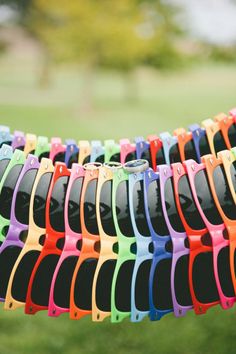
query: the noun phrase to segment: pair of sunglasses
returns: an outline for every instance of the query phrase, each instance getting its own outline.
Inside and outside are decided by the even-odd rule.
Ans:
[[[82,191],[81,189],[80,215],[81,223],[82,244],[78,261],[75,267],[72,277],[70,299],[70,317],[73,319],[79,319],[87,315],[92,314],[92,289],[94,276],[98,261],[100,248],[100,240],[97,219],[96,205],[97,201],[96,194],[97,196],[97,191],[99,171],[101,164],[97,163],[89,163],[84,166],[85,172]]]
[[[150,146],[150,154],[151,164],[150,164],[155,172],[156,172],[158,166],[166,163],[164,154],[163,145],[161,139],[156,135],[150,135],[149,134],[148,139]]]
[[[114,162],[120,162],[120,145],[115,142],[116,141],[109,139],[111,140],[105,140],[104,143],[104,147],[105,153],[104,158],[104,162],[107,163],[111,161]]]
[[[179,128],[174,131],[174,134],[177,138],[180,158],[182,162],[188,159],[193,159],[196,161],[200,162],[199,157],[196,150],[193,137],[193,134],[191,130],[187,131],[183,128]]]
[[[101,141],[97,140],[93,140],[92,142],[91,140],[91,153],[90,162],[98,162],[103,164],[104,162],[105,154],[105,150],[104,146],[103,146]]]
[[[10,130],[9,127],[1,125],[0,128],[0,146],[1,148],[3,144],[10,145],[11,145],[13,138],[14,137],[10,134]]]
[[[65,236],[64,210],[65,204],[65,199],[70,175],[70,171],[66,167],[64,163],[56,162],[54,171],[48,192],[46,204],[46,237],[40,254],[33,268],[29,281],[26,299],[25,310],[26,314],[33,314],[39,311],[48,309],[50,292],[53,275],[64,246]]]
[[[9,279],[4,308],[7,310],[13,310],[25,306],[27,291],[32,271],[44,245],[46,234],[46,214],[45,210],[47,197],[53,174],[54,168],[51,160],[43,158],[40,164],[31,193],[29,211],[29,219],[28,234],[26,240],[14,265]]]
[[[28,155],[23,167],[22,167],[13,192],[11,204],[9,209],[10,215],[10,219],[9,228],[4,241],[3,242],[0,247],[0,263],[1,267],[0,274],[0,300],[4,301],[5,299],[8,283],[11,272],[15,262],[23,246],[27,236],[29,219],[29,206],[31,193],[39,165],[37,158],[32,155]],[[3,200],[2,208],[6,208],[6,205]]]

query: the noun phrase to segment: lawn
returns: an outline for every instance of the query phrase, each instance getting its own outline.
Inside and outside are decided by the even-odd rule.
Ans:
[[[108,74],[100,73],[96,75],[94,86],[94,105],[92,110],[86,114],[81,109],[81,102],[83,95],[83,86],[79,71],[61,69],[53,73],[53,83],[48,89],[42,90],[35,85],[36,79],[35,65],[13,57],[1,57],[0,62],[0,108],[1,124],[9,125],[12,130],[17,129],[41,135],[68,137],[78,139],[97,139],[131,137],[141,135],[145,136],[167,130],[171,131],[180,126],[186,126],[212,116],[219,111],[227,111],[236,104],[236,67],[228,66],[202,66],[181,72],[162,75],[143,70],[139,72],[137,83],[138,97],[128,100],[125,94],[127,87],[121,77],[113,73]],[[138,324],[132,324],[127,320],[120,324],[111,325],[108,320],[103,323],[92,323],[90,317],[77,321],[70,321],[66,314],[58,318],[48,318],[46,312],[31,316],[24,315],[22,309],[15,312],[0,312],[0,354],[52,354],[57,353],[78,354],[135,353],[198,354],[203,353],[230,354],[235,352],[235,330],[236,316],[235,309],[224,311],[219,307],[210,310],[205,316],[196,316],[190,312],[185,318],[177,319],[171,314],[159,321],[152,323],[146,320]]]

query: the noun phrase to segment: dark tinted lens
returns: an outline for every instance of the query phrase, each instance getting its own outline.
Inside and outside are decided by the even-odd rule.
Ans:
[[[228,135],[231,146],[231,147],[235,147],[236,145],[236,124],[232,124],[229,128],[228,131]]]
[[[137,228],[140,234],[144,236],[150,236],[149,228],[148,228],[145,211],[144,200],[144,190],[143,181],[140,181],[135,183],[133,190],[133,200],[134,214],[136,225]]]
[[[92,287],[94,276],[97,264],[97,259],[86,259],[81,265],[77,274],[75,283],[74,296],[74,300],[77,307],[84,310],[91,310],[92,306]]]
[[[156,156],[156,165],[159,165],[167,163],[165,161],[165,160],[163,148],[160,148],[157,153]]]
[[[143,151],[141,155],[141,159],[147,160],[149,163],[150,166],[151,164],[151,162],[150,149],[145,149],[145,151]]]
[[[172,260],[170,259],[163,259],[158,262],[155,269],[154,275],[152,281],[152,293],[154,305],[156,309],[161,310],[173,309],[171,290],[171,268]]]
[[[200,155],[203,156],[207,154],[210,154],[211,152],[210,148],[206,134],[204,134],[200,139],[199,143]]]
[[[38,158],[39,162],[41,162],[42,158],[49,158],[50,152],[45,152],[41,154]]]
[[[223,167],[222,165],[216,167],[213,173],[214,184],[219,202],[225,214],[229,219],[236,220],[236,206],[232,197],[227,181],[227,178]]]
[[[90,161],[90,157],[91,159],[90,155],[86,157],[85,157],[84,161],[81,163],[84,164],[91,162]]]
[[[12,142],[13,141],[3,141],[0,145],[0,149],[3,145],[4,144],[5,144],[9,146],[11,146]]]
[[[214,203],[206,173],[206,171],[202,170],[196,174],[195,179],[195,186],[197,194],[198,199],[202,209],[206,217],[209,221],[210,223],[218,225],[222,223],[222,220],[216,207]]]
[[[128,188],[128,181],[123,181],[118,185],[116,193],[116,211],[118,223],[121,233],[127,237],[132,237],[134,234],[131,221],[129,205]]]
[[[80,210],[80,205],[81,193],[83,182],[83,178],[81,177],[79,178],[78,178],[74,181],[70,192],[68,210],[68,220],[71,230],[77,233],[81,233],[81,229]]]
[[[113,276],[116,264],[116,260],[107,260],[101,267],[98,276],[96,286],[96,304],[98,308],[102,311],[111,311],[111,292]]]
[[[65,152],[61,152],[57,154],[54,158],[53,162],[55,165],[55,162],[65,162]]]
[[[228,246],[221,249],[218,255],[217,261],[218,265],[218,270],[221,287],[223,292],[227,297],[231,297],[235,296],[232,280],[230,267],[229,256],[229,246]]]
[[[116,236],[116,232],[114,223],[113,219],[112,208],[112,181],[106,181],[102,186],[100,196],[99,208],[102,227],[105,233],[110,236]]]
[[[8,159],[2,159],[4,160],[0,160],[0,182],[8,165],[10,160]]]
[[[118,311],[125,312],[129,312],[131,309],[131,286],[133,271],[134,265],[134,261],[128,260],[130,261],[125,261],[121,266],[118,273],[116,281],[115,294],[115,304]]]
[[[170,222],[174,230],[175,230],[178,232],[184,232],[184,228],[180,219],[179,215],[177,211],[175,199],[174,195],[173,184],[172,178],[168,178],[168,179],[165,184],[165,203],[168,216]]]
[[[148,206],[149,213],[152,226],[156,234],[160,236],[165,236],[169,234],[165,220],[163,213],[161,201],[160,189],[160,185],[159,180],[154,180],[156,181],[151,182],[148,188],[147,198]]]
[[[152,261],[150,260],[146,260],[139,266],[136,277],[135,286],[135,304],[138,310],[141,311],[148,311],[150,307],[149,304],[149,278]]]
[[[14,275],[12,286],[12,295],[14,299],[21,302],[25,302],[27,293],[28,286],[31,274],[33,270],[35,264],[40,254],[40,251],[29,251],[29,252],[25,254],[18,265]]]
[[[120,153],[119,153],[112,155],[109,161],[116,162],[120,162]]]
[[[184,255],[179,258],[176,264],[175,268],[174,285],[176,298],[179,305],[184,306],[188,306],[192,305],[192,301],[189,286],[189,255]]]
[[[97,157],[95,161],[95,162],[102,163],[103,165],[104,161],[104,155],[101,155]]]
[[[186,160],[190,159],[194,159],[196,161],[198,160],[196,152],[195,147],[193,140],[189,140],[191,141],[188,141],[185,145],[184,149],[185,157]]]
[[[33,215],[34,221],[37,226],[41,228],[45,228],[45,219],[46,215],[45,214],[46,202],[51,181],[52,177],[52,173],[47,173],[43,174],[38,183],[35,194],[34,198],[33,211]]]
[[[205,226],[199,213],[193,198],[192,192],[190,186],[188,179],[186,175],[185,175],[180,178],[178,188],[179,198],[181,206],[182,211],[185,219],[187,223],[191,228],[195,230],[199,230],[204,229]]]
[[[97,224],[96,207],[96,199],[97,183],[97,179],[94,179],[88,183],[85,194],[84,201],[84,219],[85,225],[89,233],[96,235],[100,234],[99,233]]]
[[[236,161],[235,161],[231,164],[230,169],[230,171],[233,184],[235,192],[236,194]]]
[[[61,177],[56,181],[52,191],[52,194],[50,200],[50,223],[52,227],[55,231],[62,232],[64,232],[65,228],[64,221],[64,213],[65,199],[68,183],[69,177],[65,176]]]
[[[68,164],[68,168],[71,168],[73,163],[78,163],[78,153],[74,153],[76,154],[72,154],[69,159]]]
[[[227,149],[227,146],[226,145],[222,134],[220,130],[219,132],[216,133],[214,137],[214,145],[216,153],[218,153],[220,151]]]
[[[28,225],[29,221],[29,210],[31,194],[36,175],[38,170],[37,169],[34,169],[27,171],[20,182],[16,198],[15,209],[15,214],[16,218],[19,222],[23,224]]]
[[[210,303],[218,300],[219,298],[215,280],[213,266],[213,257],[212,252],[206,252],[198,254],[194,261],[192,275],[194,291],[197,298],[201,303]]]
[[[71,282],[76,264],[79,257],[73,256],[70,257],[66,258],[61,265],[58,272],[55,283],[54,289],[54,293],[53,295],[55,304],[60,307],[65,309],[69,308],[70,302],[70,292]]]
[[[133,152],[131,153],[130,153],[126,156],[125,161],[126,162],[131,161],[136,159],[136,154],[137,153]]]
[[[5,298],[6,293],[9,279],[11,274],[11,272],[18,257],[21,250],[21,248],[16,246],[10,246],[6,248],[5,248],[1,254],[0,252],[0,298]]]
[[[4,218],[9,219],[11,219],[10,218],[12,199],[15,187],[23,166],[21,165],[15,165],[9,172],[4,182],[0,196],[0,213]]]
[[[35,276],[33,280],[32,288],[31,297],[34,303],[39,305],[42,306],[48,306],[50,290],[52,280],[55,269],[57,264],[60,257],[59,255],[51,254],[43,258],[40,263],[37,269]]]
[[[178,145],[178,143],[174,144],[170,149],[169,155],[170,161],[170,163],[174,163],[179,162],[181,161]]]

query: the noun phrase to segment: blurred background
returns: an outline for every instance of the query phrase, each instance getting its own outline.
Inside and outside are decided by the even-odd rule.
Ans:
[[[121,0],[117,1],[101,0],[0,0],[0,108],[1,124],[9,125],[12,130],[21,130],[39,135],[57,136],[79,139],[100,139],[142,136],[167,130],[172,131],[178,127],[201,121],[222,111],[228,112],[236,103],[236,0]],[[128,320],[118,325],[111,325],[109,321],[100,324],[92,323],[90,317],[77,322],[70,321],[66,314],[57,319],[48,318],[46,313],[26,317],[21,310],[14,312],[0,312],[0,353],[6,354],[81,353],[91,354],[96,353],[160,353],[187,354],[209,353],[230,354],[235,352],[235,328],[236,318],[235,309],[223,311],[218,307],[209,311],[206,316],[196,316],[192,313],[179,320],[170,315],[158,322],[150,323],[148,319],[139,324],[130,324]]]

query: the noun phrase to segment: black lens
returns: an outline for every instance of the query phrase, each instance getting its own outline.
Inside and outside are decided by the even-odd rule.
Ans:
[[[6,219],[10,219],[10,218],[12,199],[15,187],[23,166],[21,165],[16,165],[12,167],[12,168],[9,172],[4,182],[0,196],[0,215]]]
[[[51,284],[54,272],[57,264],[60,257],[59,255],[51,254],[43,258],[40,263],[37,269],[35,276],[33,280],[31,295],[31,297],[34,303],[41,306],[48,306],[50,291]]]
[[[215,188],[220,205],[224,212],[227,217],[232,220],[236,220],[236,207],[231,193],[227,182],[227,178],[223,167],[221,164],[220,166],[218,166],[214,169],[213,176]]]
[[[199,302],[204,303],[209,303],[217,301],[219,297],[215,280],[213,266],[213,257],[212,252],[204,252],[206,253],[201,253],[197,255],[194,261],[193,266],[192,276],[193,284],[195,295]]]
[[[196,174],[195,179],[195,187],[198,199],[202,209],[206,217],[209,221],[209,222],[213,224],[218,225],[222,223],[222,220],[214,202],[205,170],[201,170]]]
[[[125,312],[129,312],[131,309],[131,285],[133,272],[134,264],[135,262],[132,260],[128,260],[130,261],[125,261],[121,266],[118,273],[116,281],[115,292],[115,304],[118,311]]]
[[[67,258],[66,258],[60,266],[60,268],[57,274],[56,281],[55,279],[54,293],[53,295],[55,304],[60,307],[65,309],[69,308],[70,302],[70,291],[71,283],[74,271],[78,259],[79,258],[75,256],[71,256]]]
[[[165,203],[168,216],[170,222],[174,230],[178,232],[183,232],[185,231],[177,210],[176,205],[174,194],[173,183],[172,178],[168,178],[165,184]]]
[[[150,218],[152,226],[156,234],[160,236],[164,236],[169,235],[168,229],[165,220],[163,213],[161,200],[160,189],[160,184],[159,180],[156,180],[151,182],[148,188],[147,199]]]
[[[16,246],[10,246],[6,248],[0,253],[0,298],[5,298],[6,293],[9,280],[11,273],[11,272],[18,257],[21,251],[21,248]]]
[[[120,162],[120,153],[115,153],[117,154],[112,155],[109,161],[116,162]]]
[[[78,157],[79,159],[78,154],[79,153],[75,153],[71,155],[68,162],[68,168],[70,169],[72,167],[73,163],[78,163]]]
[[[105,233],[110,236],[116,236],[116,232],[114,222],[112,210],[112,181],[106,181],[102,186],[100,195],[99,208],[102,227]]]
[[[84,162],[83,160],[82,164],[86,164],[90,162],[91,156],[90,155],[86,157],[85,156]]]
[[[75,282],[74,295],[74,299],[75,305],[79,308],[83,310],[91,310],[92,306],[92,288],[94,276],[98,260],[96,259],[86,259],[81,265],[78,271]]]
[[[199,213],[195,203],[187,176],[185,175],[180,178],[178,188],[179,198],[181,206],[182,211],[187,224],[194,230],[200,230],[205,228],[205,226]]]
[[[56,154],[55,158],[54,156],[53,164],[55,164],[55,162],[65,162],[65,152],[61,152],[57,154]]]
[[[133,190],[133,201],[134,215],[137,229],[142,236],[150,236],[150,232],[148,226],[146,218],[144,200],[144,189],[143,180],[138,182],[137,181],[134,185]]]
[[[152,261],[153,260],[147,260],[142,263],[141,263],[139,267],[136,275],[135,286],[135,302],[136,308],[140,311],[148,311],[150,307],[149,304],[149,278]]]
[[[162,259],[157,263],[152,282],[152,292],[153,300],[155,308],[159,310],[163,310],[172,309],[173,307],[171,291],[171,268],[172,260],[170,259]]]
[[[65,198],[67,190],[69,177],[65,176],[59,178],[58,179],[55,183],[50,200],[50,223],[52,227],[55,231],[62,232],[64,232],[65,228],[64,221],[64,214]]]
[[[184,147],[185,160],[192,159],[196,161],[198,160],[198,158],[196,152],[195,146],[193,141],[192,139],[186,143]]]
[[[236,161],[235,161],[231,164],[230,169],[230,171],[233,184],[235,192],[236,194]]]
[[[218,153],[220,151],[227,149],[227,146],[226,145],[221,131],[218,131],[214,136],[214,142],[215,152]]]
[[[218,255],[217,261],[218,271],[221,287],[223,292],[227,297],[231,297],[235,296],[232,280],[230,267],[229,256],[229,246],[228,246],[221,249]]]
[[[38,169],[31,169],[26,172],[23,177],[19,185],[19,187],[17,193],[15,207],[15,216],[18,221],[23,224],[28,225],[29,223],[29,210],[31,194],[33,186],[37,173]]]
[[[3,141],[0,145],[0,149],[3,145],[4,144],[10,146],[12,145],[12,141]],[[18,148],[17,147],[17,149],[18,149]]]
[[[20,261],[14,274],[12,285],[12,290],[11,288],[13,298],[18,301],[23,302],[25,302],[26,298],[29,281],[35,264],[40,254],[40,251],[34,250],[27,252]]]
[[[150,166],[151,164],[151,162],[150,149],[146,149],[142,152],[141,157],[141,159],[147,160],[149,163]]]
[[[181,160],[179,150],[178,143],[177,143],[173,145],[170,149],[169,153],[170,163],[174,163],[182,161]]]
[[[128,181],[123,181],[121,182],[120,182],[117,188],[116,195],[116,211],[118,223],[121,232],[124,236],[129,237],[135,236],[134,235],[132,224],[131,221],[129,205],[128,186]]]
[[[95,161],[95,162],[100,163],[102,163],[103,165],[104,161],[104,155],[101,155],[97,157]]]
[[[81,194],[83,182],[83,178],[81,177],[75,180],[72,185],[69,198],[68,213],[68,219],[69,225],[72,231],[77,233],[81,233],[81,229],[80,210],[80,206]]]
[[[163,148],[160,148],[157,153],[156,156],[156,163],[157,167],[159,165],[165,164],[166,163],[164,155],[164,151]]]
[[[136,152],[133,152],[128,154],[127,155],[125,159],[125,162],[131,161],[136,159]]]
[[[174,284],[175,293],[176,299],[179,305],[182,306],[188,306],[192,305],[192,301],[190,292],[189,283],[189,255],[184,255],[179,258],[177,262],[175,267]]]
[[[97,222],[96,207],[96,201],[97,183],[97,179],[94,179],[88,183],[85,193],[84,202],[84,220],[86,228],[88,232],[94,235],[98,235],[99,234]]]
[[[4,160],[0,160],[0,182],[3,176],[10,161],[9,159],[2,159]]]
[[[45,221],[46,215],[45,211],[46,207],[46,202],[51,181],[52,177],[52,173],[46,173],[41,176],[41,177],[36,188],[34,199],[33,210],[33,215],[34,221],[37,226],[41,228],[45,228]]]
[[[206,134],[206,132],[200,139],[199,143],[200,155],[203,156],[211,153],[210,147],[208,141]]]
[[[231,147],[235,147],[236,145],[236,124],[232,124],[229,128],[228,131],[228,135],[231,146]]]
[[[99,271],[96,284],[96,304],[98,308],[102,311],[111,311],[111,293],[113,276],[115,269],[116,264],[116,260],[107,260],[107,261],[103,263]]]
[[[49,158],[50,153],[49,152],[45,152],[41,154],[40,154],[38,158],[39,162],[41,162],[42,158]]]

